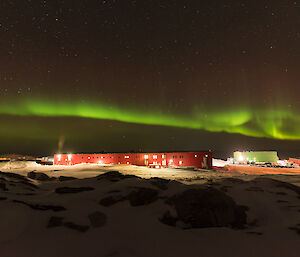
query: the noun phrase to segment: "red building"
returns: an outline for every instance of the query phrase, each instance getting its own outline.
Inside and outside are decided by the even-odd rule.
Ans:
[[[298,158],[289,158],[289,161],[296,164],[300,166],[300,157]]]
[[[85,154],[54,154],[54,165],[73,165],[85,163],[96,164],[122,164],[144,166],[159,168],[162,167],[190,167],[208,169],[212,168],[212,151],[199,151],[195,152],[175,152],[153,153],[117,153]]]

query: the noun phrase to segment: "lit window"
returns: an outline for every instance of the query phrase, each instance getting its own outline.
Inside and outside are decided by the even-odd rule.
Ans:
[[[130,156],[125,156],[126,159],[130,158],[128,157]]]
[[[208,156],[206,153],[205,157],[207,158]]]
[[[88,155],[88,159],[91,159],[90,155],[89,157]]]
[[[163,160],[165,157],[165,155],[162,155]]]
[[[157,159],[157,155],[153,155],[153,159]]]
[[[148,155],[144,155],[144,158],[147,159],[149,158]]]
[[[57,155],[58,162],[59,161],[61,161],[61,154]]]
[[[182,161],[179,161],[180,166],[182,163]]]
[[[70,162],[72,158],[72,154],[68,154],[68,159]]]

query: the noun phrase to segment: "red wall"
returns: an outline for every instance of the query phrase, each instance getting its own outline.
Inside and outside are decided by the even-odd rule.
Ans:
[[[94,154],[54,154],[54,165],[73,165],[85,163],[104,164],[129,164],[142,166],[146,166],[177,167],[190,167],[212,169],[212,152],[207,151],[205,152],[183,152],[161,153],[116,153]]]
[[[294,163],[300,165],[300,159],[296,158],[289,158],[289,161]]]

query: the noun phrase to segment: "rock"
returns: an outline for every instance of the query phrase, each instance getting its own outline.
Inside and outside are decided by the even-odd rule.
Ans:
[[[135,188],[134,190],[129,193],[126,197],[126,199],[130,201],[131,206],[138,206],[150,204],[158,199],[158,191],[155,190],[150,188]]]
[[[155,190],[150,188],[132,188],[132,191],[126,196],[122,196],[121,194],[113,195],[104,198],[99,201],[99,204],[104,205],[102,206],[108,207],[118,202],[122,201],[127,200],[130,202],[131,206],[137,206],[146,205],[151,203],[155,201],[159,198],[158,195],[158,191]]]
[[[172,216],[170,213],[166,212],[160,220],[166,224],[174,226],[174,220],[183,222],[191,228],[220,227],[225,227],[242,228],[246,225],[247,219],[246,211],[245,207],[239,206],[235,203],[233,199],[217,189],[211,188],[205,188],[201,189],[189,189],[168,199],[166,203],[174,207],[176,211],[177,216]]]
[[[75,187],[77,188],[71,187],[59,187],[61,188],[56,188],[55,191],[56,193],[61,194],[79,193],[81,192],[90,191],[94,190],[94,188],[90,187]]]
[[[4,182],[0,182],[0,189],[3,191],[8,191],[8,190],[5,183]]]
[[[66,176],[60,176],[58,179],[60,182],[74,180],[78,178]]]
[[[299,236],[300,234],[300,228],[296,226],[294,227],[289,227],[289,229],[295,231]]]
[[[3,177],[16,179],[25,181],[29,181],[27,178],[21,175],[13,173],[7,172],[1,172],[0,170],[0,175],[4,176]]]
[[[42,181],[52,181],[56,179],[57,178],[51,177],[50,177],[46,174],[41,172],[37,172],[31,171],[33,172],[29,172],[27,175],[27,177],[35,180]]]
[[[51,228],[56,227],[63,226],[63,221],[64,217],[52,216],[51,216],[48,222],[47,228]]]
[[[166,190],[168,189],[168,185],[170,181],[170,180],[163,179],[161,178],[156,177],[154,178],[149,179],[150,183],[158,188],[162,190]]]
[[[258,235],[263,235],[263,233],[261,232],[251,231],[246,232],[247,234]]]
[[[38,189],[38,186],[37,186],[33,184],[28,181],[20,181],[22,182],[17,182],[18,184],[22,184],[29,187],[31,190],[32,192],[33,190],[34,189]]]
[[[47,205],[35,204],[27,203],[23,201],[19,200],[13,200],[13,202],[23,204],[31,208],[31,209],[44,211],[51,210],[56,212],[61,211],[67,210],[65,208],[61,206]]]
[[[117,203],[118,202],[125,200],[127,199],[121,195],[111,195],[113,196],[109,196],[104,198],[99,201],[99,204],[103,206],[108,207]]]
[[[97,212],[94,212],[88,215],[89,220],[91,224],[91,226],[96,228],[104,226],[106,223],[107,218],[105,214],[101,212],[95,211]]]
[[[112,171],[105,173],[97,176],[96,178],[99,180],[104,179],[108,180],[112,182],[116,182],[124,179],[131,178],[138,178],[137,176],[133,175],[124,175],[117,171]]]
[[[161,219],[160,220],[161,222],[170,226],[176,226],[176,222],[179,220],[177,218],[171,215],[170,211],[166,211],[163,215]]]
[[[86,232],[89,228],[89,226],[81,225],[76,224],[72,222],[66,222],[62,225],[64,226],[71,229],[75,230],[79,232]]]
[[[249,187],[244,190],[248,191],[259,192],[264,192],[264,190],[262,188],[253,186],[251,187]]]

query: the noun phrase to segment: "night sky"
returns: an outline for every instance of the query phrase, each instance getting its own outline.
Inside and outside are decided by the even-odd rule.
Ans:
[[[233,150],[277,150],[283,155],[300,155],[300,1],[262,0],[240,1],[201,0],[177,1],[142,0],[138,1],[118,0],[43,0],[0,0],[0,153],[10,152],[40,155],[50,155],[57,151],[59,138],[64,142],[64,152],[197,150],[210,149],[221,157],[229,156]]]

